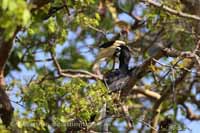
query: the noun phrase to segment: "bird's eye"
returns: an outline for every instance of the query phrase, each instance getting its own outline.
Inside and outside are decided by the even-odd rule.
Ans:
[[[120,51],[122,49],[120,47],[116,47],[116,51]]]
[[[115,56],[119,56],[121,51],[121,48],[120,47],[116,47],[115,54]]]

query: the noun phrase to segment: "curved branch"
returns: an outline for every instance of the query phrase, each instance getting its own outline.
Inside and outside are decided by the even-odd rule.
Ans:
[[[153,91],[143,89],[139,88],[133,88],[132,91],[134,93],[139,93],[144,95],[151,99],[155,100],[159,100],[161,97],[161,95]]]
[[[186,112],[186,117],[190,120],[200,120],[200,115],[198,115],[193,112],[192,111],[189,107],[184,104],[181,105],[185,108]]]
[[[171,14],[181,17],[190,19],[198,21],[200,21],[200,17],[198,16],[189,14],[179,11],[176,10],[166,6],[160,3],[156,2],[152,0],[140,0],[143,2],[149,3],[149,4],[159,8]]]
[[[97,75],[84,70],[75,70],[71,69],[63,70],[62,69],[60,65],[55,57],[51,51],[51,56],[53,61],[55,65],[59,75],[64,77],[77,78],[85,78],[98,79],[102,80],[102,79],[101,77]]]

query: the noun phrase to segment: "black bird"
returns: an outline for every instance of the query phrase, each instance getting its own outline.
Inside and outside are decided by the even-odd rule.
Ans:
[[[104,82],[107,88],[113,92],[120,90],[126,87],[128,82],[130,78],[129,71],[129,64],[131,57],[131,51],[129,47],[124,45],[120,46],[119,45],[120,50],[119,57],[118,55],[119,61],[119,69],[115,69],[108,73],[104,76]],[[116,52],[118,52],[117,50]]]
[[[129,62],[131,58],[131,51],[129,47],[127,46],[122,46],[124,45],[120,46],[119,62],[119,70],[124,73],[127,73],[129,70]]]

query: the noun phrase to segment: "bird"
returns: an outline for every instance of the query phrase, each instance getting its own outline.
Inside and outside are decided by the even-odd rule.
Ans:
[[[100,50],[99,54],[97,56],[95,61],[94,62],[92,66],[92,70],[95,72],[96,72],[97,75],[101,75],[101,73],[99,69],[99,66],[100,62],[104,61],[105,60],[113,58],[113,57],[117,56],[117,55],[119,52],[121,48],[120,47],[120,46],[124,46],[127,44],[123,41],[119,40],[112,40],[114,41],[109,41],[99,46]],[[111,69],[114,69],[115,65],[114,67],[115,61],[113,64],[113,68]]]
[[[108,89],[112,92],[115,92],[121,90],[127,86],[129,80],[131,75],[129,74],[130,72],[129,68],[129,64],[131,57],[131,51],[129,47],[125,45],[121,45],[120,47],[119,45],[120,50],[119,57],[118,55],[119,63],[119,67],[118,69],[114,69],[109,72],[108,73],[104,75],[104,83]]]
[[[127,73],[129,70],[129,64],[131,57],[131,51],[129,47],[124,45],[122,45],[121,47],[120,45],[120,50],[118,58],[119,58],[119,70],[124,73]]]

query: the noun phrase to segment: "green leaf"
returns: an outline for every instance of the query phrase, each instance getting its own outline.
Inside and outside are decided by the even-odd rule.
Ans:
[[[95,13],[95,17],[98,21],[99,20],[101,19],[99,13]]]
[[[2,9],[4,10],[8,8],[9,0],[3,0],[2,3]]]
[[[67,120],[65,116],[61,116],[60,119],[60,121],[64,123],[68,121]]]
[[[53,19],[50,19],[49,21],[48,28],[51,33],[55,32],[56,31],[56,27],[55,23]]]
[[[23,11],[23,25],[29,24],[28,23],[30,19],[30,14],[29,9],[28,11],[27,9]]]

